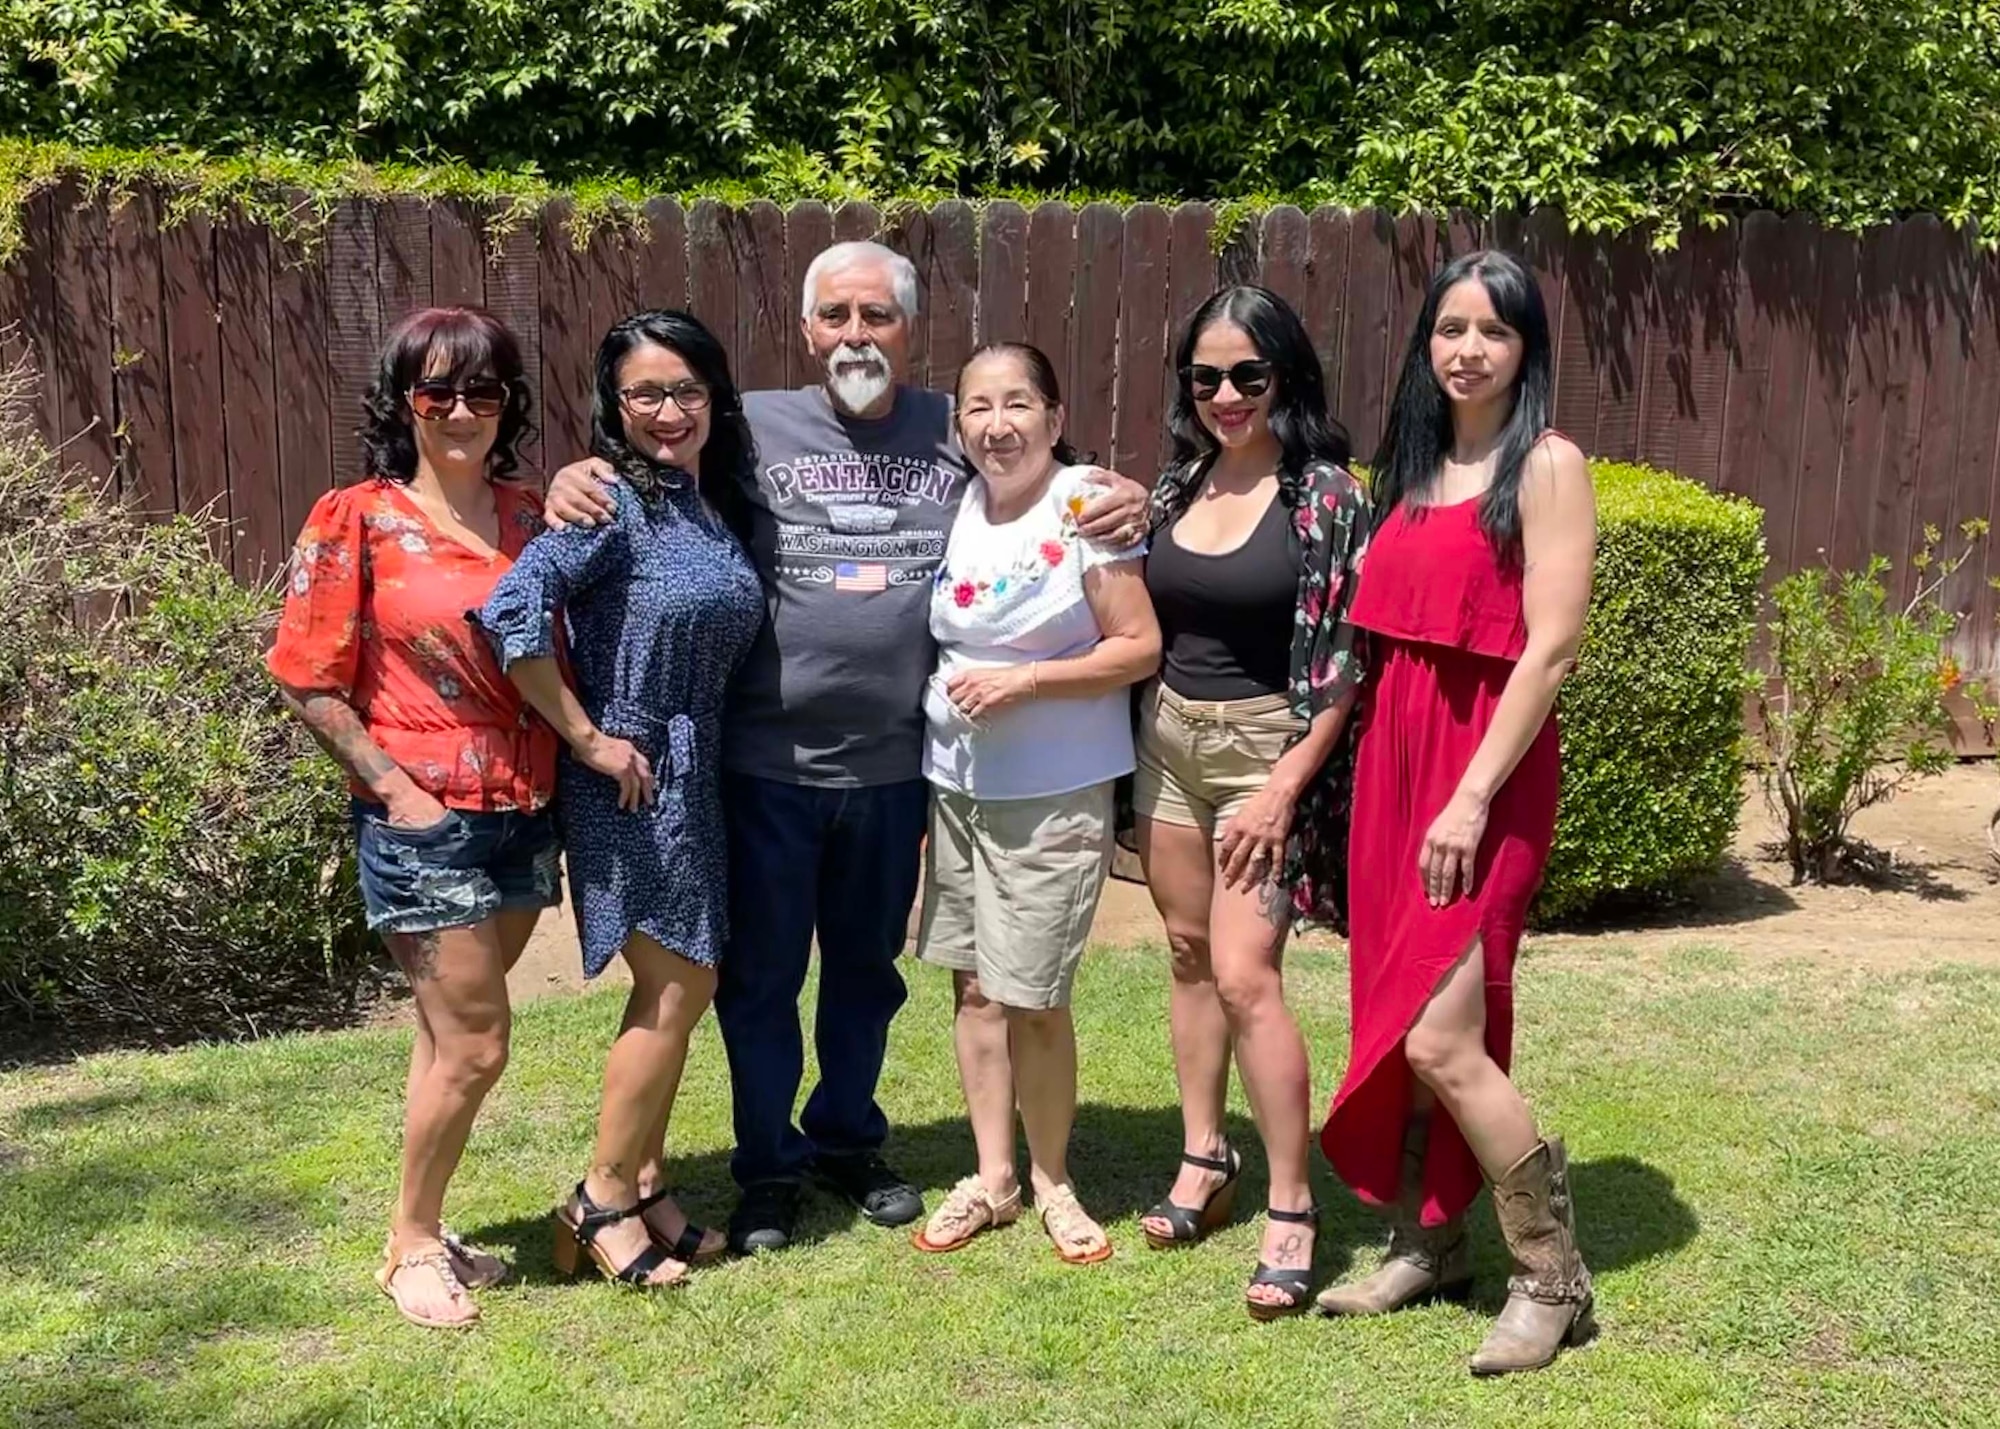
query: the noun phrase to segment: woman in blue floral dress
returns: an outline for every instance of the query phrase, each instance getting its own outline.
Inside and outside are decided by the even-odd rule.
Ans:
[[[725,840],[719,785],[721,725],[726,689],[764,618],[764,591],[740,544],[753,452],[724,351],[696,318],[656,310],[626,318],[607,333],[597,355],[592,447],[620,473],[615,520],[594,528],[574,526],[535,539],[477,615],[509,675],[568,743],[558,774],[556,813],[566,846],[586,976],[594,977],[622,953],[634,981],[624,1020],[608,1059],[593,1164],[557,1214],[557,1267],[572,1272],[585,1251],[607,1276],[647,1287],[678,1283],[692,1265],[723,1253],[723,1237],[691,1225],[663,1188],[663,1138],[693,1028],[712,1000],[727,923]],[[558,619],[564,627],[574,690],[564,681],[556,657]]]

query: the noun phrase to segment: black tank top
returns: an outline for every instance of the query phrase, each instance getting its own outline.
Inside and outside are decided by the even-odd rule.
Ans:
[[[1246,540],[1234,550],[1215,555],[1186,551],[1174,538],[1172,526],[1160,532],[1147,558],[1146,582],[1162,631],[1164,656],[1162,678],[1167,687],[1184,698],[1207,701],[1239,700],[1280,693],[1288,688],[1290,655],[1303,557],[1283,496],[1276,494]]]

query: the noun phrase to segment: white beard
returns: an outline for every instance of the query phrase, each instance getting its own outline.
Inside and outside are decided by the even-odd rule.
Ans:
[[[893,388],[894,380],[888,362],[872,344],[859,347],[843,344],[830,355],[827,362],[827,386],[837,406],[850,414],[864,411],[880,402]]]

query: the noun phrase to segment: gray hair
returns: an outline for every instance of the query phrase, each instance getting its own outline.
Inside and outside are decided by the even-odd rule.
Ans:
[[[870,241],[849,241],[834,244],[820,252],[812,261],[804,275],[801,298],[801,315],[809,318],[815,306],[816,287],[823,276],[845,272],[861,267],[878,267],[887,271],[896,303],[905,317],[917,317],[920,305],[918,276],[913,263],[905,256],[881,244]]]

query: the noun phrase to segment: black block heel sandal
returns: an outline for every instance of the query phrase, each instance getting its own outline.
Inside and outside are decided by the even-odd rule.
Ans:
[[[1168,1249],[1194,1245],[1227,1223],[1233,1210],[1242,1167],[1241,1157],[1234,1148],[1225,1144],[1222,1158],[1214,1158],[1183,1152],[1181,1159],[1184,1163],[1224,1174],[1225,1179],[1212,1191],[1203,1205],[1197,1208],[1183,1207],[1165,1198],[1145,1213],[1141,1229],[1152,1249]],[[1173,1229],[1170,1235],[1162,1236],[1143,1225],[1145,1217],[1166,1220]]]
[[[705,1254],[701,1248],[709,1233],[707,1229],[686,1217],[681,1234],[669,1243],[648,1224],[647,1229],[655,1244],[666,1250],[671,1257],[693,1268],[714,1263],[730,1254],[726,1241]],[[671,1192],[664,1187],[640,1199],[633,1209],[633,1214],[640,1215],[669,1198]]]
[[[568,1205],[557,1207],[552,1216],[557,1227],[552,1255],[556,1271],[566,1277],[578,1274],[585,1254],[606,1278],[641,1289],[652,1290],[676,1288],[685,1282],[685,1272],[673,1280],[652,1283],[651,1274],[672,1258],[669,1252],[650,1240],[646,1248],[623,1267],[614,1266],[603,1249],[596,1242],[603,1229],[640,1215],[638,1206],[624,1210],[607,1209],[594,1203],[580,1180],[574,1191],[577,1216],[572,1220]]]
[[[1311,1307],[1312,1265],[1293,1269],[1272,1267],[1260,1259],[1248,1283],[1251,1287],[1262,1285],[1274,1287],[1284,1292],[1288,1298],[1283,1302],[1262,1302],[1246,1297],[1246,1308],[1251,1317],[1260,1321],[1270,1321],[1301,1313]],[[1267,1219],[1281,1223],[1311,1225],[1317,1230],[1319,1208],[1315,1206],[1303,1211],[1266,1210]]]

